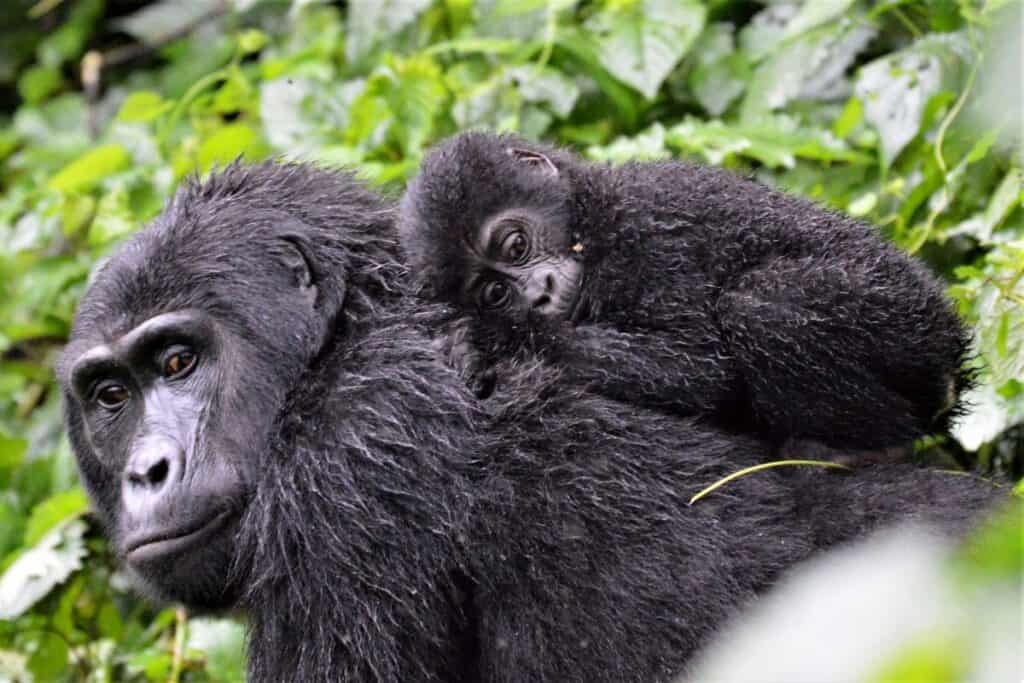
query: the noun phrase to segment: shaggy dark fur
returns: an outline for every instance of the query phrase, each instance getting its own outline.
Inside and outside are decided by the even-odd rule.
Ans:
[[[562,150],[507,136],[476,132],[456,136],[431,150],[403,199],[399,225],[404,248],[427,295],[458,305],[460,285],[470,269],[467,245],[481,225],[502,211],[524,208],[543,216],[550,230],[572,234],[584,271],[575,310],[567,325],[534,319],[525,325],[481,312],[469,331],[456,331],[479,357],[467,365],[484,368],[524,345],[541,350],[546,358],[609,397],[690,414],[712,415],[743,432],[752,426],[778,443],[790,437],[816,440],[847,451],[901,447],[931,430],[944,430],[966,378],[963,368],[969,338],[936,278],[861,223],[723,170],[676,162],[632,163],[617,167],[583,161]],[[455,343],[456,357],[467,349]]]
[[[689,496],[728,473],[765,457],[758,441],[724,434],[693,419],[666,416],[588,393],[558,369],[524,356],[505,362],[502,389],[482,407],[432,349],[430,335],[447,313],[404,296],[389,208],[346,177],[299,165],[235,167],[181,190],[165,213],[110,260],[84,296],[60,373],[67,397],[68,426],[84,481],[123,554],[115,521],[122,516],[123,462],[99,459],[94,451],[113,417],[94,422],[89,403],[69,387],[68,371],[88,348],[112,341],[150,316],[184,307],[206,311],[228,326],[224,336],[246,340],[233,357],[212,359],[246,371],[223,370],[225,380],[205,411],[196,457],[187,461],[179,496],[198,484],[204,468],[227,459],[244,474],[245,492],[228,503],[240,516],[218,536],[194,545],[160,569],[138,570],[153,591],[197,608],[241,607],[250,613],[249,681],[464,681],[657,681],[681,669],[691,652],[725,619],[794,562],[819,549],[906,515],[932,519],[956,532],[1001,495],[988,482],[896,465],[868,468],[851,475],[763,472],[740,478],[690,507]],[[272,251],[283,226],[306,246],[319,297],[312,315],[291,301]],[[229,424],[238,453],[215,451],[202,442]],[[175,575],[173,567],[202,556],[204,576]]]

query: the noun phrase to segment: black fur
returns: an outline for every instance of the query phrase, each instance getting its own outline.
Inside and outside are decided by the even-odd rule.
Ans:
[[[714,416],[740,432],[752,427],[779,443],[791,437],[810,439],[848,451],[902,447],[931,430],[945,431],[956,398],[969,380],[963,368],[969,337],[935,277],[859,222],[721,169],[671,162],[631,163],[617,167],[583,161],[563,150],[490,133],[465,133],[431,149],[403,199],[399,225],[404,248],[427,295],[455,304],[467,266],[466,244],[487,219],[505,210],[524,207],[546,217],[548,225],[579,237],[583,270],[580,296],[570,324],[555,326],[536,321],[525,326],[482,313],[469,332],[460,332],[485,367],[528,344],[603,394],[643,405]],[[523,162],[525,153],[550,160],[550,165]]]
[[[227,541],[231,574],[210,569],[209,582],[220,581],[250,618],[249,681],[293,681],[666,681],[715,628],[785,569],[812,552],[906,515],[937,520],[948,531],[960,531],[1002,494],[987,482],[899,465],[869,467],[851,475],[765,471],[740,478],[691,506],[689,496],[738,467],[764,459],[763,446],[754,439],[730,436],[695,419],[667,416],[589,393],[559,369],[525,355],[503,361],[501,391],[481,406],[433,349],[431,336],[448,312],[401,295],[402,277],[389,208],[346,177],[299,165],[265,164],[250,168],[234,167],[181,190],[166,212],[109,261],[84,297],[60,374],[95,340],[109,339],[152,315],[188,305],[225,317],[250,341],[250,355],[230,359],[258,376],[258,383],[240,388],[227,382],[211,411],[238,430],[248,486],[235,536]],[[270,284],[272,255],[267,254],[282,221],[307,247],[320,297],[316,315],[298,320]],[[83,432],[78,402],[68,394],[68,426],[86,485],[105,520],[118,516],[119,464],[97,461]],[[169,586],[164,598],[186,599]]]

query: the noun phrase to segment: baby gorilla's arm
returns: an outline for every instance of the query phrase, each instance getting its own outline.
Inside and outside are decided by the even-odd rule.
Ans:
[[[599,324],[587,324],[572,328],[565,326],[549,345],[549,352],[555,363],[602,394],[626,402],[688,414],[721,415],[742,399],[740,379],[735,363],[715,329],[694,330],[691,335],[677,332],[625,331]]]

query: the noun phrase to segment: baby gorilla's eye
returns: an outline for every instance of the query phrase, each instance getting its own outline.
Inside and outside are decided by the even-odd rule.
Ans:
[[[190,372],[196,363],[196,355],[190,349],[181,349],[166,359],[164,363],[163,374],[165,378],[182,378]]]
[[[108,410],[115,410],[121,407],[129,398],[129,392],[124,386],[116,384],[110,384],[101,388],[96,395],[96,399],[100,406]]]
[[[522,261],[528,253],[529,249],[529,241],[526,235],[523,231],[517,231],[508,235],[502,243],[502,256],[505,261],[511,263],[517,263]]]
[[[497,308],[503,306],[509,298],[511,291],[508,284],[500,280],[493,280],[486,284],[481,290],[480,299],[482,306],[489,308]]]

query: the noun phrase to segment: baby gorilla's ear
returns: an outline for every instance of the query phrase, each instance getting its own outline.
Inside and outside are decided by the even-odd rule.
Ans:
[[[546,155],[529,150],[509,147],[505,150],[510,156],[517,160],[539,169],[546,175],[556,177],[559,175],[558,169],[555,165]]]

